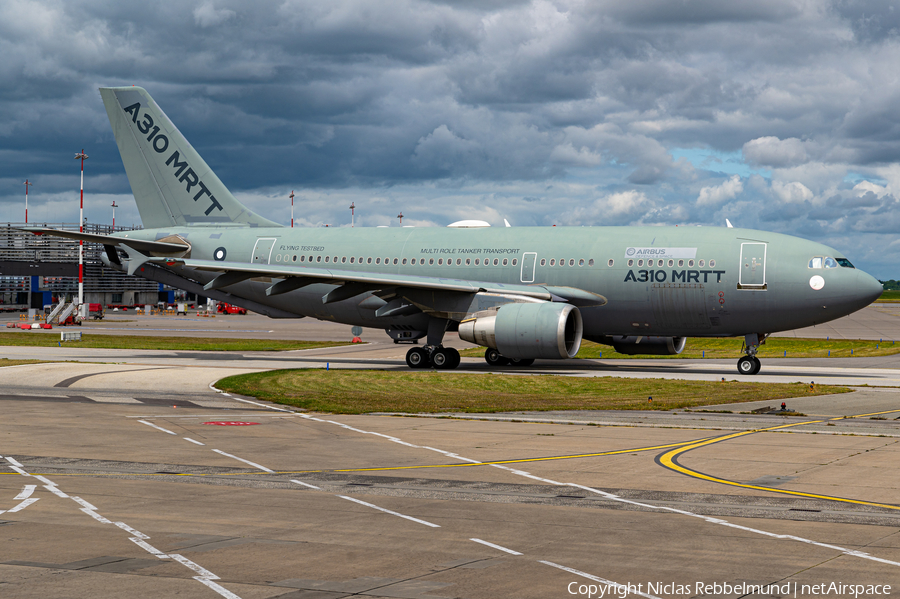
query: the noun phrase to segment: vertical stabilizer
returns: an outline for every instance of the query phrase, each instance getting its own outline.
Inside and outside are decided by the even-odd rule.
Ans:
[[[237,223],[249,226],[275,227],[279,225],[252,212],[234,197],[143,88],[139,87],[100,88],[103,100],[143,224],[146,228],[162,228],[175,225]]]

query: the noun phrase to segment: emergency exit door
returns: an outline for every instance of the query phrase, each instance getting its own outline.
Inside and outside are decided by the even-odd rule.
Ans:
[[[536,252],[524,252],[522,258],[521,274],[520,279],[522,283],[532,283],[535,279],[535,274]]]
[[[275,238],[259,238],[256,241],[252,254],[252,263],[266,264],[270,263],[270,259],[273,247],[276,240]]]
[[[741,243],[741,259],[738,289],[751,289],[762,290],[766,289],[766,255],[767,243],[754,242],[756,243]]]

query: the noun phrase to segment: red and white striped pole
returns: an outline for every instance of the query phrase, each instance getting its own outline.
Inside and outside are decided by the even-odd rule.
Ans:
[[[115,209],[117,205],[114,200],[111,205],[112,209],[112,231],[115,232]]]
[[[84,162],[88,157],[82,148],[81,153],[76,154],[75,158],[81,160],[80,210],[79,217],[79,232],[84,233],[83,202],[83,184]],[[79,308],[83,303],[84,292],[83,275],[83,240],[79,240],[79,283],[78,302]]]
[[[34,184],[27,180],[24,182],[25,188],[25,224],[28,225],[28,187]]]
[[[293,228],[294,224],[294,192],[292,189],[292,192],[289,197],[291,198],[291,228]]]

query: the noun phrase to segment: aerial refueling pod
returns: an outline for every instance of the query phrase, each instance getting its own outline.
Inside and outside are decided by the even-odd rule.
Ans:
[[[476,313],[473,317],[460,322],[458,331],[461,339],[498,350],[504,357],[514,359],[561,359],[572,358],[577,354],[582,340],[583,324],[579,310],[570,304],[541,302],[537,303],[514,303],[503,305],[498,309]]]
[[[612,336],[602,343],[611,344],[618,353],[629,355],[678,355],[684,350],[687,338],[681,337],[637,336]]]

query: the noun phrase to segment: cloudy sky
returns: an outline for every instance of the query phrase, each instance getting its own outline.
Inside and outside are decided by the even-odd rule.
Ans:
[[[304,226],[349,225],[349,203],[357,204],[357,225],[396,225],[401,210],[406,224],[441,226],[466,217],[523,225],[725,224],[783,232],[827,243],[879,278],[900,278],[900,6],[886,0],[795,1],[787,0],[641,0],[280,1],[194,0],[130,2],[119,0],[2,0],[0,8],[0,221],[23,220],[25,178],[34,182],[29,198],[29,220],[77,222],[78,150],[86,150],[86,215],[91,222],[110,222],[112,200],[118,202],[117,225],[139,221],[97,87],[134,84],[144,86],[238,198],[280,223],[290,222],[290,190],[296,190],[296,219]]]

